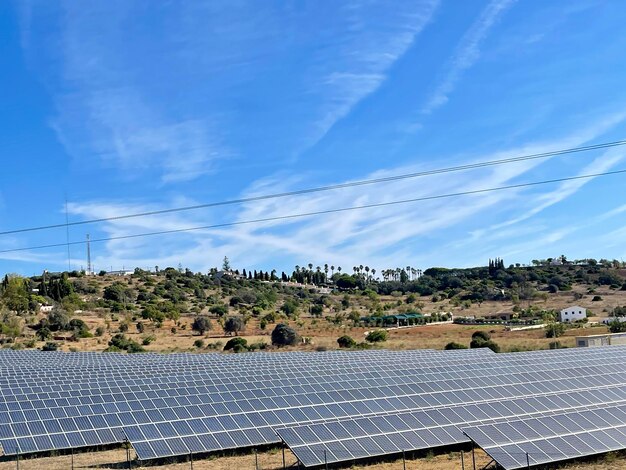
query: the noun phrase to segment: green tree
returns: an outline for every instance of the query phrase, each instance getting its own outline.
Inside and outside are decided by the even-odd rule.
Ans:
[[[191,326],[193,331],[197,331],[200,335],[204,335],[208,331],[212,329],[212,324],[209,318],[205,316],[197,316],[194,320]]]
[[[296,316],[298,309],[298,304],[295,300],[291,299],[287,299],[283,304],[281,307],[281,311],[290,318]]]
[[[228,334],[234,334],[236,337],[241,332],[245,331],[245,323],[243,317],[237,316],[231,316],[226,319],[223,326],[224,332]]]
[[[5,275],[0,290],[0,299],[8,309],[20,315],[22,315],[28,312],[29,304],[29,293],[26,280],[20,276],[14,275]]]
[[[272,344],[280,347],[283,346],[290,346],[295,345],[299,342],[299,337],[296,331],[292,328],[285,324],[281,323],[276,326],[272,332],[271,336],[272,340]]]
[[[36,331],[36,335],[41,341],[45,341],[51,338],[52,334],[49,328],[44,326],[40,328]]]
[[[104,288],[103,298],[110,301],[125,304],[133,300],[134,295],[132,290],[128,288],[120,282],[115,282],[108,286]]]
[[[224,304],[215,304],[217,305],[212,305],[209,309],[210,313],[211,313],[219,317],[222,317],[228,314],[228,308],[229,307]]]

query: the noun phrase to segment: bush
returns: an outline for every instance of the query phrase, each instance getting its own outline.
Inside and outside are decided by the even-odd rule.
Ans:
[[[263,350],[267,349],[268,344],[262,341],[258,341],[260,342],[253,343],[248,346],[248,350],[253,351],[259,350]]]
[[[566,328],[564,324],[560,323],[553,322],[546,325],[545,332],[546,338],[554,338],[562,336],[564,333]]]
[[[146,346],[150,344],[156,340],[156,337],[152,335],[150,335],[143,338],[142,343],[145,347]]]
[[[338,338],[337,342],[340,348],[352,348],[357,345],[356,344],[355,340],[349,336],[345,335]]]
[[[272,344],[278,346],[287,346],[294,345],[298,343],[299,337],[296,331],[292,328],[285,324],[281,323],[274,328],[271,335]]]
[[[453,350],[464,349],[468,349],[468,347],[462,344],[454,342],[450,342],[443,348],[446,350]]]
[[[247,348],[247,340],[243,338],[239,337],[237,337],[229,340],[224,347],[223,350],[226,351],[245,348],[246,350]]]
[[[602,297],[598,295],[595,295],[592,299],[592,301],[602,301]]]
[[[95,335],[99,337],[103,335],[105,331],[105,328],[101,326],[98,326],[95,331]]]
[[[372,343],[383,342],[387,340],[388,339],[388,335],[387,331],[383,330],[375,330],[370,332],[369,332],[365,338],[367,342]]]
[[[203,348],[205,345],[204,341],[202,339],[198,339],[194,341],[194,347],[198,348]]]
[[[48,342],[40,349],[43,351],[57,351],[59,347],[59,346],[57,343],[53,342]]]
[[[489,341],[491,338],[490,334],[484,331],[475,331],[472,335],[472,340],[478,340]]]
[[[106,351],[126,351],[129,353],[133,353],[144,352],[145,350],[142,346],[134,341],[127,338],[122,334],[116,334],[109,342],[109,347]]]
[[[217,304],[210,307],[209,311],[215,315],[219,317],[222,317],[228,314],[228,306],[227,306],[223,304]]]

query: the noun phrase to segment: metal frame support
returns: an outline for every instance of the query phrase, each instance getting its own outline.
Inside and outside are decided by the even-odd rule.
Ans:
[[[406,465],[405,450],[402,450],[402,456],[403,466],[403,470],[406,470]]]
[[[283,441],[282,454],[282,460],[283,470],[287,469],[286,468],[285,451],[284,443]]]

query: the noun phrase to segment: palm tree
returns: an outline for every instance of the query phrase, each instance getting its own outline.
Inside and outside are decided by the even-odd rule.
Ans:
[[[331,279],[334,275],[335,266],[333,265],[331,265]]]
[[[376,269],[372,268],[371,270],[372,276],[372,278],[374,278],[376,273]]]
[[[338,266],[337,269],[338,273],[340,274],[342,270],[341,266]]]

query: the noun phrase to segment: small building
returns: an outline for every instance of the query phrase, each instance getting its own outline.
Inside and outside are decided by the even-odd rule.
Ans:
[[[133,274],[134,274],[134,270],[114,270],[106,272],[107,275],[116,276],[129,276]]]
[[[624,316],[619,316],[615,317],[614,316],[610,317],[604,318],[600,321],[604,324],[608,324],[607,325],[613,322],[626,322],[626,317]]]
[[[41,305],[39,310],[41,314],[42,313],[50,313],[53,309],[54,307],[51,305]]]
[[[572,306],[561,310],[559,318],[560,322],[567,323],[573,322],[585,319],[587,315],[586,308],[578,306]]]
[[[616,345],[626,345],[626,333],[616,333],[610,334],[604,334],[584,336],[576,337],[576,347],[598,347]]]

